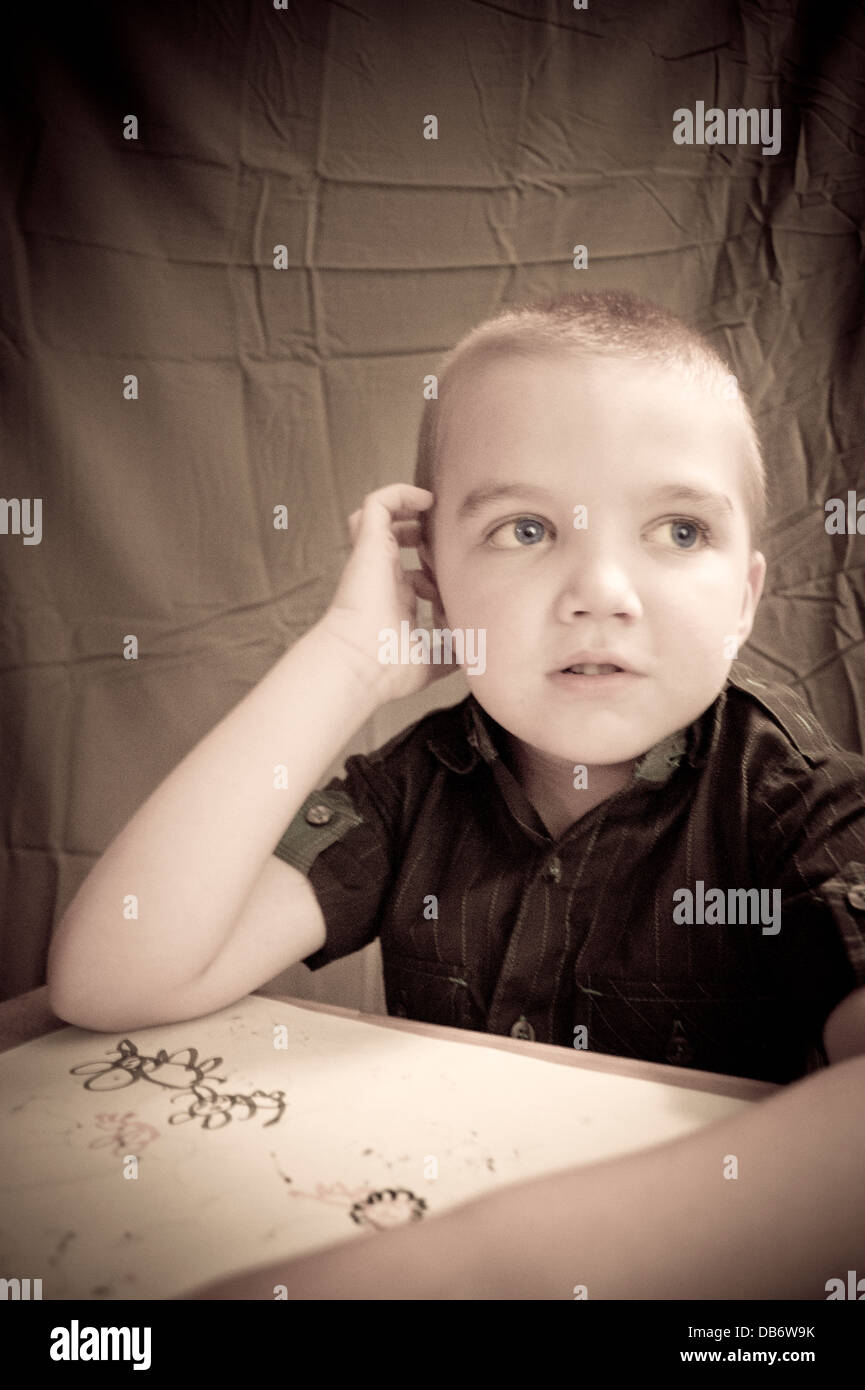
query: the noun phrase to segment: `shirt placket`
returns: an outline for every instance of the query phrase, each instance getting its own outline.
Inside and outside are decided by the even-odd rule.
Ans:
[[[550,1006],[557,982],[579,943],[570,925],[566,904],[575,884],[567,866],[584,862],[586,856],[579,849],[597,829],[593,812],[577,823],[558,841],[554,842],[514,778],[499,764],[495,774],[509,811],[538,851],[534,868],[521,896],[519,910],[494,987],[487,1022],[489,1031],[528,1040],[555,1041],[549,1035]]]

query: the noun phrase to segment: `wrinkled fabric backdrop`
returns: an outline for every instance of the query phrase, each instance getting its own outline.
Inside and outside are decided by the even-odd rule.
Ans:
[[[864,537],[827,535],[824,502],[865,486],[863,459],[863,229],[865,225],[865,18],[860,4],[668,0],[593,0],[580,12],[567,0],[305,3],[240,0],[88,4],[35,6],[4,21],[0,319],[2,496],[43,498],[42,543],[1,534],[0,767],[3,797],[0,951],[3,998],[42,984],[50,932],[88,870],[151,790],[325,610],[350,547],[345,519],[370,489],[411,476],[424,377],[468,327],[505,305],[564,290],[624,286],[690,319],[721,350],[753,404],[765,448],[771,493],[768,584],[745,656],[759,670],[801,690],[828,731],[850,750],[865,743]],[[765,158],[757,146],[676,146],[672,111],[696,106],[782,108],[782,151]],[[277,979],[291,993],[385,1012],[377,944],[314,975],[298,964]],[[431,708],[460,700],[469,687],[458,674],[416,698],[386,706],[345,747],[368,751]],[[123,376],[138,375],[140,399],[123,400]],[[139,660],[122,659],[125,635],[138,636]],[[589,268],[573,269],[573,245],[588,246]],[[288,507],[289,530],[273,529],[273,507]],[[123,139],[125,115],[138,116],[139,139]],[[422,138],[428,114],[438,117],[438,140]],[[275,244],[287,246],[287,269],[273,268]]]

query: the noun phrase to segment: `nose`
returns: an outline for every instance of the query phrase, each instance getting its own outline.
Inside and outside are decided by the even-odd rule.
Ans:
[[[562,553],[562,573],[556,603],[556,616],[565,622],[578,614],[600,618],[618,617],[639,618],[643,612],[633,573],[619,542],[612,533],[603,535],[599,527],[593,534],[590,528],[576,534]]]

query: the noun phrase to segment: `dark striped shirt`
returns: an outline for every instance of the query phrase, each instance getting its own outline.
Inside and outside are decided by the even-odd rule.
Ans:
[[[327,940],[305,963],[314,970],[380,937],[388,1013],[424,1021],[783,1083],[826,1063],[821,1030],[834,1005],[865,980],[865,758],[837,747],[792,689],[763,681],[738,662],[717,699],[693,724],[652,748],[636,763],[630,784],[590,810],[554,839],[503,760],[503,731],[470,695],[457,705],[425,716],[372,754],[348,757],[343,776],[310,793],[273,852],[308,875],[325,917]],[[756,903],[771,904],[780,889],[780,930],[773,931]],[[683,889],[691,893],[695,912],[684,922]],[[704,907],[712,889],[721,908]]]

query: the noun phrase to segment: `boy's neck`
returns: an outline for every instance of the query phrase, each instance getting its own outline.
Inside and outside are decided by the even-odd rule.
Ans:
[[[585,775],[586,787],[573,787],[573,766],[532,749],[507,734],[504,754],[506,763],[554,839],[558,839],[570,826],[597,805],[630,784],[637,759],[623,763],[588,767]]]

